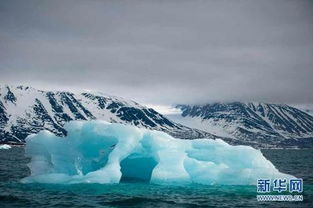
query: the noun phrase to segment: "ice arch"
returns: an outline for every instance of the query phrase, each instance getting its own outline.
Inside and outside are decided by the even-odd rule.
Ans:
[[[157,164],[157,161],[152,157],[139,156],[135,155],[130,155],[121,162],[121,170],[122,176],[120,180],[120,182],[130,182],[134,181],[143,182],[150,182],[153,170]]]
[[[290,176],[279,172],[270,161],[265,158],[260,151],[247,146],[231,146],[221,140],[200,139],[188,140],[176,139],[163,132],[153,131],[120,124],[113,124],[102,121],[74,121],[65,125],[69,135],[65,138],[60,138],[47,131],[42,131],[38,134],[29,136],[26,140],[26,154],[31,157],[30,167],[32,175],[22,180],[25,182],[54,183],[116,183],[128,181],[136,181],[163,184],[182,184],[195,183],[211,185],[216,184],[254,184],[258,178],[274,178],[278,177],[289,178]]]

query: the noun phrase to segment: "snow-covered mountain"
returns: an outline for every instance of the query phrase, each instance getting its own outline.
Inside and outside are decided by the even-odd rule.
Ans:
[[[73,120],[88,120],[97,119],[111,122],[131,124],[139,127],[163,131],[175,137],[184,139],[205,138],[220,138],[232,144],[242,144],[257,147],[313,147],[313,117],[299,109],[285,105],[258,103],[219,103],[203,105],[178,105],[177,108],[181,110],[181,114],[165,117],[151,108],[144,107],[136,102],[100,93],[93,93],[89,92],[75,93],[64,91],[44,91],[25,86],[14,86],[0,85],[0,143],[23,143],[25,138],[30,134],[46,129],[60,136],[66,135],[66,131],[63,127],[66,122]]]
[[[303,111],[311,115],[312,117],[313,115],[313,104],[296,104],[298,105],[294,105],[292,106]]]
[[[25,138],[30,134],[39,132],[41,130],[45,129],[61,136],[67,134],[63,127],[66,122],[73,120],[86,120],[97,119],[112,122],[132,124],[139,127],[163,131],[175,137],[187,139],[207,137],[210,138],[216,138],[215,136],[200,130],[187,127],[169,120],[154,110],[143,106],[135,102],[112,96],[108,96],[101,93],[91,93],[87,92],[79,93],[74,93],[62,91],[48,91],[38,90],[31,87],[23,86],[14,86],[0,85],[0,143],[10,142],[17,143],[23,143]]]
[[[167,117],[190,127],[197,128],[202,130],[222,137],[230,143],[237,144],[246,144],[257,147],[313,147],[313,117],[310,115],[296,108],[283,104],[249,103],[234,102],[232,103],[218,103],[203,105],[180,105],[176,106],[181,110],[181,115],[170,115]]]

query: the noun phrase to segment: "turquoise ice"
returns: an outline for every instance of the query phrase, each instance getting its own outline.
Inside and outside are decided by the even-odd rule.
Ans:
[[[290,178],[291,176],[279,172],[272,163],[263,156],[261,151],[247,146],[232,146],[221,140],[203,139],[188,140],[176,139],[163,132],[147,130],[128,125],[107,123],[103,121],[74,121],[65,125],[69,135],[64,138],[58,137],[47,131],[42,131],[37,134],[28,136],[26,140],[26,155],[32,158],[29,167],[32,175],[22,180],[27,183],[60,183],[64,184],[83,183],[119,183],[125,181],[135,181],[159,184],[187,184],[194,183],[210,185],[218,184],[233,185],[239,185],[256,184],[257,179],[264,178]]]

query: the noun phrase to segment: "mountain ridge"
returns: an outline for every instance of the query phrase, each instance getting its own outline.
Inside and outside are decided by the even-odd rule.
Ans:
[[[258,148],[298,148],[313,147],[313,117],[299,109],[283,104],[274,104],[251,102],[218,103],[202,105],[179,105],[175,106],[182,111],[181,115],[165,116],[152,109],[141,105],[136,102],[98,92],[92,92],[46,91],[27,86],[0,85],[0,143],[22,144],[27,136],[45,129],[50,131],[59,136],[65,136],[66,132],[63,127],[66,122],[73,120],[103,120],[114,123],[130,124],[138,127],[166,132],[174,137],[184,139],[193,139],[200,138],[221,139],[233,145],[247,145]]]
[[[270,145],[275,145],[275,143],[284,146],[301,145],[306,142],[313,143],[313,117],[310,115],[298,109],[285,104],[273,104],[253,102],[231,102],[229,103],[216,103],[201,105],[178,105],[175,107],[181,110],[181,115],[175,118],[173,117],[168,117],[171,119],[191,127],[200,129],[221,136],[233,138],[234,140],[239,139],[240,141],[266,143]]]
[[[187,139],[208,137],[214,139],[217,137],[206,132],[184,126],[169,120],[151,108],[145,107],[135,102],[114,96],[110,96],[99,93],[81,92],[83,93],[75,93],[67,91],[48,91],[40,90],[30,87],[21,85],[17,86],[7,85],[0,85],[0,142],[4,142],[23,143],[25,138],[30,134],[37,133],[41,130],[45,129],[50,131],[57,135],[62,136],[66,135],[66,131],[63,127],[66,122],[73,120],[90,120],[97,119],[115,123],[121,123],[134,125],[143,128],[162,131],[170,134],[175,137]]]

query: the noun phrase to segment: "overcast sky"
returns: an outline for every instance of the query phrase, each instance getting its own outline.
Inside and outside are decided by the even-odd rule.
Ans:
[[[151,0],[133,1],[85,0],[48,1],[40,0],[0,0],[0,83],[17,84],[28,84],[42,89],[93,90],[128,98],[146,104],[164,105],[182,103],[200,103],[218,101],[255,101],[289,103],[313,103],[313,1],[295,0],[227,0],[189,0]]]

